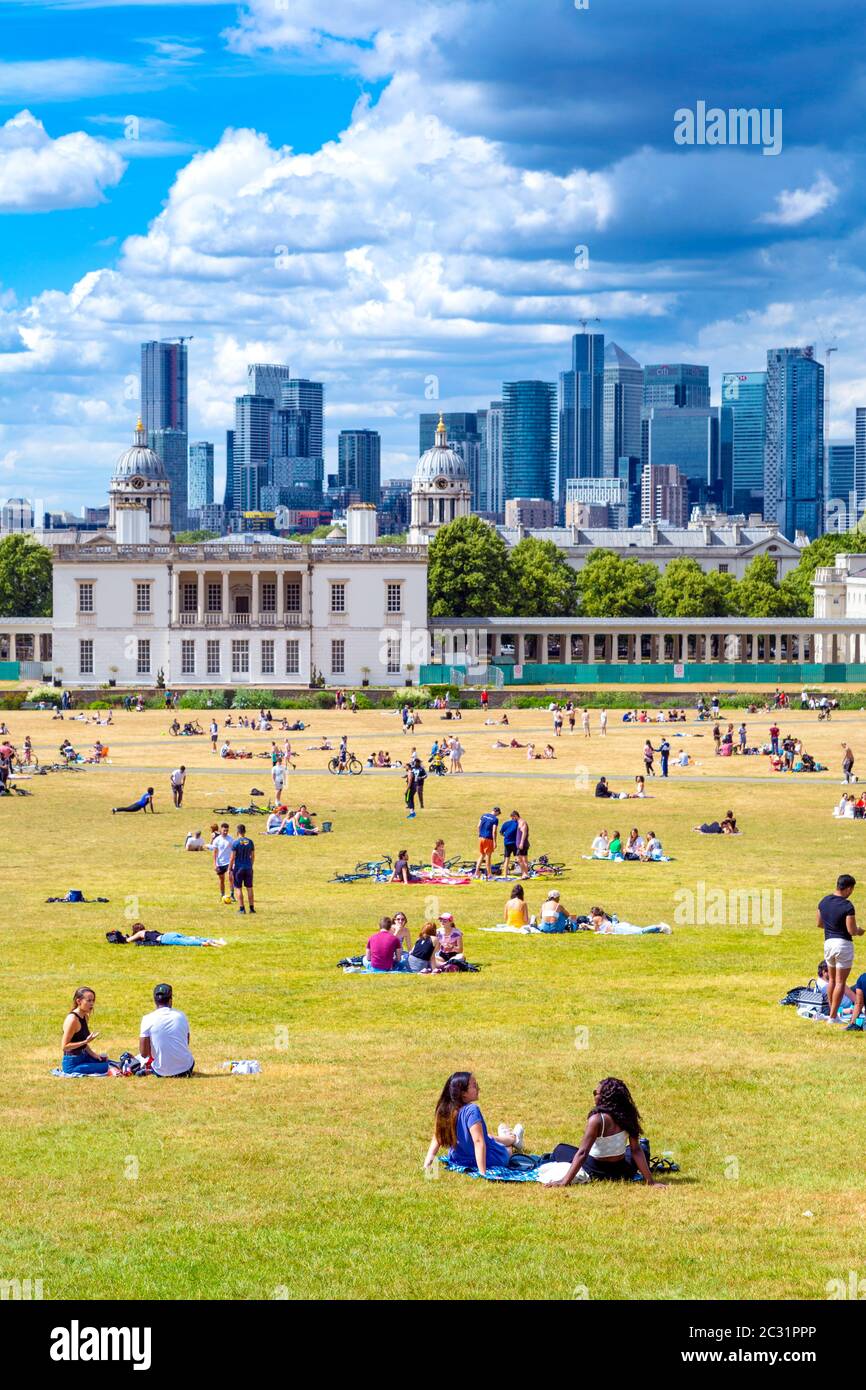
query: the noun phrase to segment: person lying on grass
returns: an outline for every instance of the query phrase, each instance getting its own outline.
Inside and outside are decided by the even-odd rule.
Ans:
[[[477,1103],[480,1089],[474,1074],[464,1071],[453,1073],[446,1082],[436,1106],[433,1136],[424,1161],[424,1170],[430,1170],[441,1148],[447,1149],[449,1160],[485,1175],[490,1167],[509,1167],[514,1153],[522,1150],[523,1125],[512,1128],[501,1125],[496,1139],[490,1137],[483,1115]]]
[[[109,934],[116,944],[120,936],[126,944],[142,944],[163,946],[206,947],[221,947],[227,943],[222,939],[207,938],[174,932],[161,932],[153,930],[147,930],[142,922],[135,922],[128,934],[120,933]]]
[[[632,1181],[638,1172],[648,1186],[667,1186],[653,1179],[640,1139],[642,1132],[641,1118],[626,1083],[618,1078],[608,1077],[599,1082],[593,1094],[594,1104],[588,1115],[584,1135],[576,1151],[569,1145],[559,1145],[552,1156],[554,1161],[567,1159],[569,1148],[573,1156],[565,1176],[548,1186],[561,1187],[571,1185],[582,1171],[593,1179]]]
[[[62,1054],[61,1071],[67,1075],[115,1075],[119,1073],[119,1063],[110,1061],[106,1054],[93,1052],[91,1045],[101,1035],[91,1030],[90,1021],[95,1005],[95,991],[89,987],[80,987],[75,991],[71,1009],[64,1021],[62,1033]]]
[[[607,912],[598,906],[590,908],[589,917],[589,928],[596,933],[622,935],[655,934],[671,934],[671,927],[667,924],[660,924],[656,926],[640,927],[631,923],[615,921]]]
[[[740,833],[737,826],[737,822],[732,810],[728,810],[722,820],[702,824],[693,828],[697,832],[704,834],[736,834]]]

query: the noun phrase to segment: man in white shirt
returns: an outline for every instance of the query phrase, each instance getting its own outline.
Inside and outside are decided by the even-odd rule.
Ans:
[[[283,788],[285,780],[285,769],[281,762],[276,762],[273,767],[272,776],[274,784],[277,801],[281,800]]]
[[[214,868],[219,880],[220,897],[225,901],[235,900],[233,886],[230,879],[229,884],[230,899],[226,899],[226,876],[229,872],[232,853],[233,838],[229,833],[229,827],[227,821],[220,824],[219,830],[212,840],[210,847],[213,851],[214,857]]]
[[[183,1012],[174,1008],[171,985],[159,983],[153,991],[155,1009],[141,1019],[139,1049],[142,1057],[152,1059],[153,1074],[162,1077],[189,1077],[194,1070],[194,1059],[189,1047],[190,1031],[188,1019]]]
[[[186,776],[186,770],[184,765],[182,765],[171,773],[170,779],[173,801],[176,808],[180,808],[182,805]]]

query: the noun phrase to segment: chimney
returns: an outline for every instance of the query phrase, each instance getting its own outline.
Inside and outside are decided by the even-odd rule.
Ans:
[[[374,545],[378,538],[378,522],[376,508],[370,504],[350,504],[346,510],[347,525],[346,538],[347,545]]]

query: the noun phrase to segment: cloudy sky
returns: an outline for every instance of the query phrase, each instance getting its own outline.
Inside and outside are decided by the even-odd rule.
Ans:
[[[334,471],[338,430],[353,425],[382,431],[384,476],[409,475],[417,454],[417,416],[437,388],[442,409],[461,410],[486,404],[506,378],[553,377],[567,363],[570,337],[584,318],[642,361],[708,362],[716,401],[721,371],[761,369],[768,347],[809,342],[838,347],[831,366],[832,435],[850,437],[854,405],[866,404],[865,11],[861,0],[730,0],[715,6],[684,0],[470,0],[251,0],[247,5],[99,0],[0,0],[0,496],[26,494],[67,508],[103,501],[110,469],[135,424],[140,341],[190,334],[190,436],[215,440],[219,464],[248,361],[287,361],[295,373],[325,380],[328,405],[327,468]],[[783,150],[675,143],[675,111],[699,104],[781,111]]]

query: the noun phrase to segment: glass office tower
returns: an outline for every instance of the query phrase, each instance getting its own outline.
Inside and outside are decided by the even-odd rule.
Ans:
[[[556,471],[557,416],[557,391],[555,383],[536,380],[507,382],[503,383],[502,456],[504,500],[519,497],[552,498]]]

